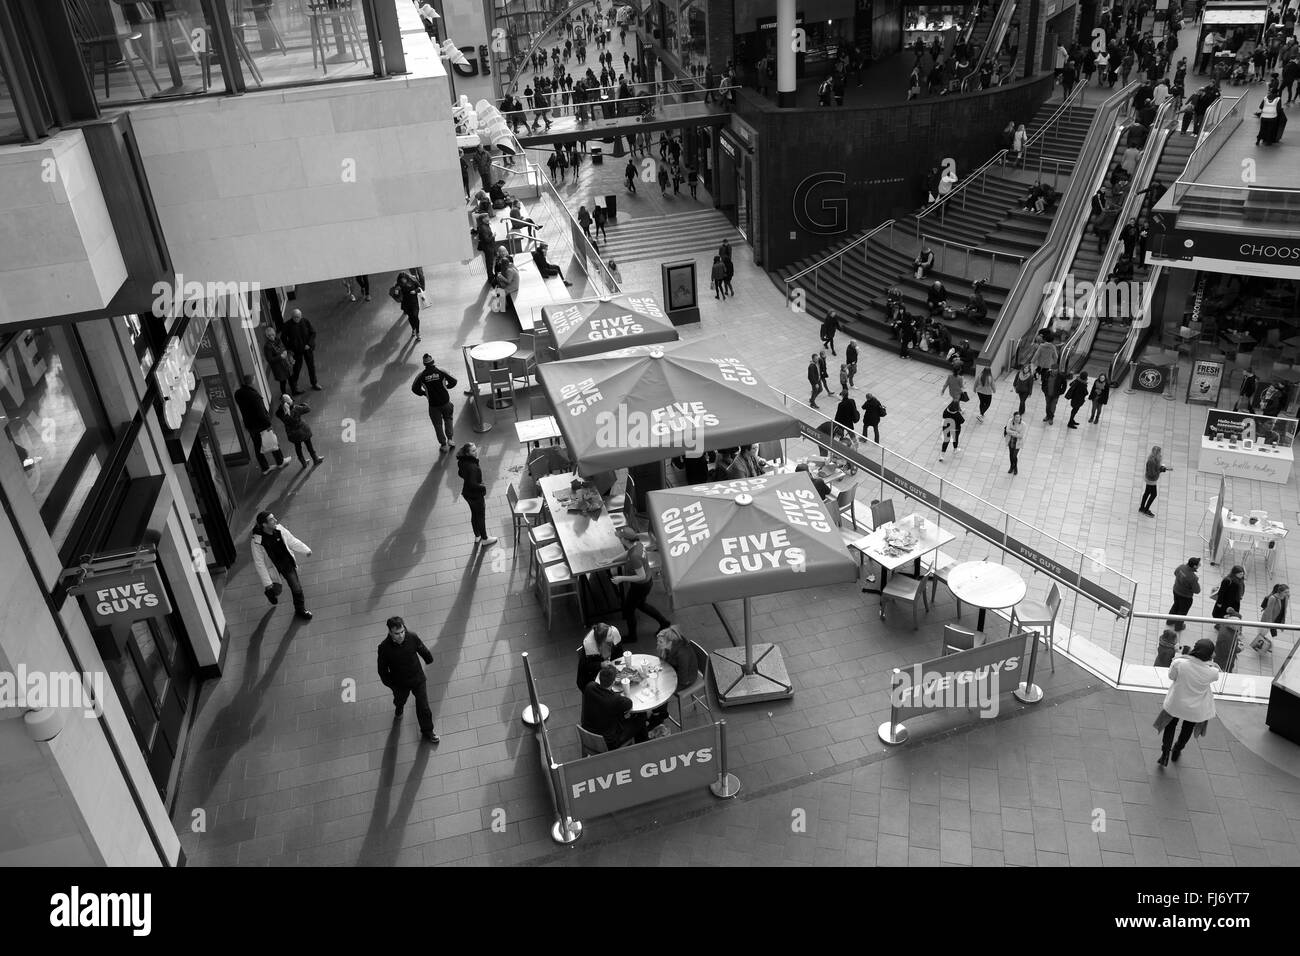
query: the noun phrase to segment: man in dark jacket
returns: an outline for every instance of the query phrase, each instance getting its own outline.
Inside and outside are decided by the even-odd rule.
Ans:
[[[441,740],[434,731],[433,720],[426,689],[426,677],[420,661],[427,665],[433,662],[432,655],[416,633],[407,631],[402,616],[392,616],[387,621],[388,635],[378,646],[377,660],[379,680],[392,691],[395,707],[394,720],[401,718],[408,696],[415,697],[417,718],[422,738],[436,746]]]
[[[1173,603],[1168,613],[1172,615],[1186,615],[1192,606],[1195,595],[1201,591],[1198,572],[1201,561],[1200,557],[1194,556],[1189,558],[1185,564],[1178,567],[1174,572]],[[1182,621],[1170,621],[1166,623],[1177,631],[1185,630],[1186,623]]]
[[[1044,421],[1048,424],[1054,424],[1054,415],[1057,402],[1066,389],[1067,377],[1063,370],[1058,368],[1047,371],[1043,392],[1046,404],[1046,414]]]
[[[601,666],[597,679],[584,688],[580,724],[585,730],[603,737],[609,749],[617,749],[632,741],[641,742],[649,739],[645,716],[631,713],[633,704],[630,698],[620,693],[613,687],[617,672],[617,665],[607,662]]]
[[[312,390],[322,390],[318,383],[315,356],[316,332],[310,321],[305,319],[300,310],[295,308],[290,312],[289,321],[284,324],[283,336],[286,347],[294,355],[294,364],[291,375],[290,383],[295,392],[298,390],[298,378],[305,362]]]
[[[254,377],[250,373],[243,376],[243,384],[234,393],[234,399],[239,410],[242,421],[250,436],[255,455],[264,476],[270,471],[268,463],[262,448],[262,432],[272,429],[272,421],[264,400],[254,386]],[[273,453],[277,468],[284,468],[288,465],[278,444]]]
[[[427,399],[430,419],[434,426],[440,445],[440,452],[446,452],[452,447],[453,437],[453,421],[454,409],[448,390],[457,386],[456,379],[436,366],[435,360],[427,352],[423,356],[423,367],[412,382],[411,389],[414,394],[423,396]]]
[[[850,395],[849,391],[846,389],[842,391],[835,415],[835,421],[840,427],[837,436],[840,440],[852,445],[856,445],[856,425],[860,418],[860,414],[856,402]]]
[[[815,352],[811,357],[808,368],[807,375],[811,388],[811,396],[809,400],[809,405],[813,408],[819,408],[815,400],[822,390],[822,377],[818,363],[818,356]]]
[[[1073,429],[1079,428],[1075,417],[1087,399],[1088,389],[1087,372],[1081,372],[1070,384],[1066,392],[1066,396],[1070,404],[1071,411],[1067,427]]]
[[[834,346],[834,336],[840,329],[837,313],[832,309],[827,314],[822,324],[820,332],[822,344],[831,350],[832,356],[836,354]]]

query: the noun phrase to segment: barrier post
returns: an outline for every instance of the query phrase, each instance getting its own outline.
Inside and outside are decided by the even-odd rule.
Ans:
[[[558,818],[551,828],[551,836],[555,842],[566,845],[572,844],[582,835],[583,827],[581,822],[572,819],[568,809],[566,786],[560,765],[551,762],[548,773]]]
[[[1135,382],[1137,374],[1138,362],[1136,361],[1130,361],[1129,378],[1129,384],[1125,391],[1126,394],[1133,394],[1135,391]]]
[[[1169,365],[1169,373],[1164,396],[1167,401],[1175,401],[1178,384],[1178,374],[1179,368],[1176,362]]]
[[[1039,638],[1039,633],[1030,629],[1027,633],[1032,637],[1032,644],[1029,663],[1025,681],[1019,685],[1012,693],[1020,702],[1028,704],[1039,702],[1043,697],[1043,692],[1041,688],[1033,683],[1036,672]]]
[[[894,696],[894,688],[901,673],[900,668],[894,668],[891,675],[890,688],[890,700],[891,704],[889,721],[880,725],[878,729],[878,736],[883,743],[891,745],[897,745],[905,743],[909,736],[907,728],[897,720],[897,708]]]
[[[740,782],[736,776],[728,772],[726,722],[722,720],[715,723],[715,738],[719,756],[719,775],[717,780],[708,787],[715,797],[725,799],[733,798],[740,792],[741,786]]]
[[[540,715],[540,722],[545,722],[549,716],[549,710],[545,705],[540,703],[537,697],[534,679],[531,670],[528,653],[523,651],[522,656],[530,702],[523,710],[521,717],[522,722],[529,727],[536,727],[539,722],[538,715]]]

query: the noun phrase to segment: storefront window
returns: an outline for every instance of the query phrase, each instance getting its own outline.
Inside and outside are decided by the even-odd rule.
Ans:
[[[194,369],[196,375],[206,388],[208,396],[208,414],[213,432],[219,442],[222,456],[245,456],[241,432],[233,410],[233,394],[238,385],[238,371],[230,343],[227,319],[216,319],[209,326],[197,354]]]
[[[61,548],[110,451],[110,439],[73,327],[51,327],[21,331],[0,339],[0,407],[5,435],[16,451],[31,491],[56,548]]]
[[[687,0],[681,6],[674,25],[668,32],[672,39],[669,48],[678,58],[683,68],[691,74],[703,69],[707,62],[707,0]]]

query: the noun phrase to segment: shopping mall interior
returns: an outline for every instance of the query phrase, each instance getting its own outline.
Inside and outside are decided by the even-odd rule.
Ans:
[[[363,0],[8,0],[0,5],[0,645],[0,864],[11,866],[1300,866],[1300,675],[1288,567],[1300,561],[1300,499],[1293,467],[1300,387],[1300,137],[1285,134],[1287,104],[1300,96],[1296,0],[904,2],[900,0]]]

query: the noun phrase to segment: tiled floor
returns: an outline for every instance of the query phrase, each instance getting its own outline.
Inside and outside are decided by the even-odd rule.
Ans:
[[[536,600],[522,585],[527,563],[511,543],[504,497],[524,462],[506,410],[487,434],[474,435],[464,396],[457,394],[456,438],[480,441],[495,548],[476,556],[451,456],[440,456],[422,401],[407,388],[426,349],[461,377],[460,345],[514,335],[503,318],[486,314],[482,264],[427,270],[435,305],[424,314],[425,342],[415,345],[376,275],[374,303],[342,303],[339,283],[299,288],[299,305],[319,328],[322,393],[307,393],[323,466],[247,478],[238,529],[267,507],[315,550],[301,570],[315,620],[293,624],[289,606],[268,607],[244,551],[223,594],[231,632],[225,674],[203,691],[174,817],[193,865],[515,863],[810,864],[1295,864],[1300,861],[1300,783],[1288,744],[1279,769],[1215,720],[1208,737],[1168,771],[1156,769],[1158,697],[1110,691],[1064,658],[1038,675],[1046,699],[1028,708],[1007,697],[994,721],[933,714],[912,722],[912,742],[887,752],[875,733],[888,714],[888,671],[933,656],[940,625],[957,610],[942,596],[919,633],[894,618],[881,622],[874,601],[850,585],[755,599],[755,639],[780,643],[797,688],[794,700],[728,710],[729,761],[745,787],[738,800],[722,802],[703,792],[619,816],[586,821],[586,834],[573,849],[554,845],[536,744],[517,719],[526,697],[519,654],[530,654],[560,760],[577,756],[573,650],[581,636],[572,611],[563,610],[549,634]],[[1187,465],[1200,411],[1179,402],[1118,393],[1100,424],[1072,432],[1031,422],[1031,439],[1019,478],[1006,477],[998,426],[1013,407],[1002,382],[988,424],[967,423],[963,456],[938,464],[938,371],[864,348],[854,397],[868,387],[890,407],[883,431],[886,444],[1082,548],[1099,547],[1143,583],[1142,608],[1164,601],[1173,564],[1200,549],[1195,527],[1211,484]],[[724,332],[767,380],[802,397],[804,365],[818,338],[809,319],[783,311],[781,295],[738,245],[735,300],[702,302],[703,322],[682,337]],[[394,726],[390,699],[375,676],[375,650],[393,613],[402,614],[433,651],[429,691],[442,744],[434,751],[419,743],[413,713]],[[1178,470],[1161,494],[1155,523],[1132,514],[1140,459],[1151,443],[1162,443]],[[711,609],[690,607],[672,613],[690,637],[712,649],[728,642]],[[658,260],[621,262],[625,289],[658,288]],[[1240,504],[1278,510],[1293,487],[1240,488]],[[1258,729],[1264,708],[1237,710],[1234,725]],[[191,832],[195,808],[206,810],[206,831]]]

